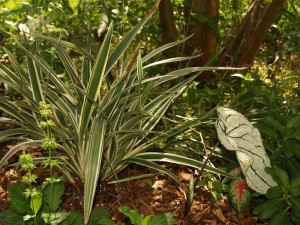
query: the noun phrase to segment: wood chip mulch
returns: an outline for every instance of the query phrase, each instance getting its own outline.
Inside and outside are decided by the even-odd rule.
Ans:
[[[110,212],[115,221],[119,224],[129,219],[117,210],[122,205],[126,205],[137,211],[145,216],[150,214],[154,215],[166,212],[175,212],[175,216],[176,225],[254,225],[252,224],[262,225],[266,223],[259,223],[256,217],[252,215],[249,208],[239,215],[232,207],[229,199],[225,196],[219,201],[214,204],[211,200],[210,190],[203,188],[196,189],[191,209],[187,211],[187,206],[186,202],[188,197],[183,189],[169,177],[163,174],[158,174],[148,178],[124,182],[111,185],[104,183],[99,183],[94,203],[94,207],[106,207]],[[0,212],[9,208],[9,197],[7,191],[7,186],[11,183],[20,181],[21,177],[21,173],[18,168],[5,167],[0,169]],[[78,185],[74,186],[67,182],[65,182],[66,189],[61,208],[64,211],[76,210],[83,211],[83,189],[78,180]],[[120,174],[120,178],[131,177],[156,172],[137,165],[131,165],[125,171]],[[184,184],[188,185],[191,172],[190,168],[174,165],[165,165],[174,172]],[[7,145],[5,146],[0,146],[0,159],[13,146]],[[37,168],[36,174],[45,175],[46,171],[42,168]],[[17,156],[10,161],[17,161]]]

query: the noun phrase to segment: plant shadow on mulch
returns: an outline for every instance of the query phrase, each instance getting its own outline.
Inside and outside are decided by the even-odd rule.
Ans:
[[[176,182],[166,175],[162,174],[154,174],[156,175],[148,178],[123,182],[109,185],[103,182],[99,182],[94,203],[94,207],[104,207],[108,209],[113,219],[119,224],[129,219],[117,210],[122,205],[126,205],[144,215],[145,216],[150,214],[154,215],[166,212],[175,212],[175,224],[182,225],[215,225],[228,224],[236,225],[265,224],[257,222],[257,218],[252,215],[249,208],[239,215],[232,207],[228,198],[224,197],[219,201],[214,204],[211,200],[211,196],[209,190],[204,188],[197,188],[195,193],[193,202],[190,211],[185,215],[187,196],[185,192]],[[9,208],[9,197],[7,191],[7,186],[11,183],[20,181],[23,172],[17,167],[0,168],[0,212]],[[65,181],[66,190],[61,207],[62,211],[71,211],[76,210],[83,211],[83,188],[79,181],[76,187]],[[137,165],[131,165],[119,175],[119,179],[153,173],[157,172]],[[164,166],[173,171],[188,188],[191,171],[188,167],[167,164]],[[34,171],[39,177],[41,183],[48,173],[43,167],[39,167]],[[0,159],[13,146],[11,145],[0,146]],[[19,161],[17,155],[10,158],[10,163]],[[40,155],[39,151],[32,151]]]

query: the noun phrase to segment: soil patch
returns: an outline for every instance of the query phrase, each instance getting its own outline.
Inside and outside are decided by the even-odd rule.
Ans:
[[[224,195],[218,202],[214,203],[211,200],[211,195],[209,190],[205,188],[197,188],[193,200],[190,210],[187,211],[187,201],[188,197],[183,189],[176,182],[166,175],[157,173],[155,171],[136,165],[130,165],[124,172],[120,174],[120,178],[132,177],[152,173],[156,173],[154,176],[142,179],[129,181],[115,184],[108,184],[103,182],[99,182],[94,203],[94,207],[104,207],[108,209],[113,219],[119,224],[129,219],[117,210],[122,205],[126,205],[144,215],[153,215],[168,212],[174,212],[176,216],[175,219],[177,225],[220,225],[224,224],[229,225],[242,225],[265,224],[257,222],[257,218],[251,214],[251,210],[249,208],[239,215],[232,207],[228,198]],[[20,181],[23,172],[17,167],[0,168],[0,212],[9,208],[9,197],[7,191],[7,186],[11,183]],[[78,180],[75,186],[65,181],[66,190],[61,208],[64,211],[76,210],[83,211],[83,188]],[[167,164],[166,167],[174,172],[185,185],[188,186],[191,174],[191,170],[186,167]],[[39,175],[41,180],[47,175],[47,171],[43,167],[38,167],[35,172]],[[11,145],[0,146],[0,159],[13,146]],[[10,159],[10,162],[18,161],[18,157],[16,156]]]

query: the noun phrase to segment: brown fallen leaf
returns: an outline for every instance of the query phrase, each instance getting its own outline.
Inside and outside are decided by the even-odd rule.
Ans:
[[[196,223],[200,221],[203,216],[209,213],[210,213],[210,208],[208,207],[204,209],[199,213],[195,214],[192,218],[192,221]]]
[[[218,218],[219,219],[225,224],[227,221],[227,220],[224,216],[222,210],[219,208],[213,210],[214,216],[215,214]]]

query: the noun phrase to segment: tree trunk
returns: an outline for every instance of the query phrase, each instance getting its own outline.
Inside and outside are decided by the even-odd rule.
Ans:
[[[163,34],[162,37],[163,43],[168,43],[176,41],[178,37],[178,35],[175,24],[174,20],[173,9],[172,5],[170,0],[161,0],[159,7],[159,13],[161,26],[163,30]],[[169,52],[171,55],[175,56],[177,52],[177,47],[173,47],[175,48],[171,48]]]
[[[259,49],[269,29],[276,18],[276,17],[280,12],[286,0],[273,0],[269,3],[265,5],[264,0],[252,0],[245,15],[240,23],[236,27],[234,34],[231,36],[227,37],[225,48],[220,54],[219,61],[219,65],[230,65],[239,67],[252,64]]]
[[[191,55],[201,53],[201,56],[192,60],[190,66],[201,66],[208,65],[213,56],[216,52],[217,48],[217,41],[218,23],[217,19],[219,8],[219,0],[189,0],[191,6],[185,10],[185,16],[188,25],[187,32],[186,36],[193,34],[193,37],[185,44],[184,51],[185,55]],[[202,80],[211,77],[212,73],[211,72],[207,72],[202,74],[199,78]]]

